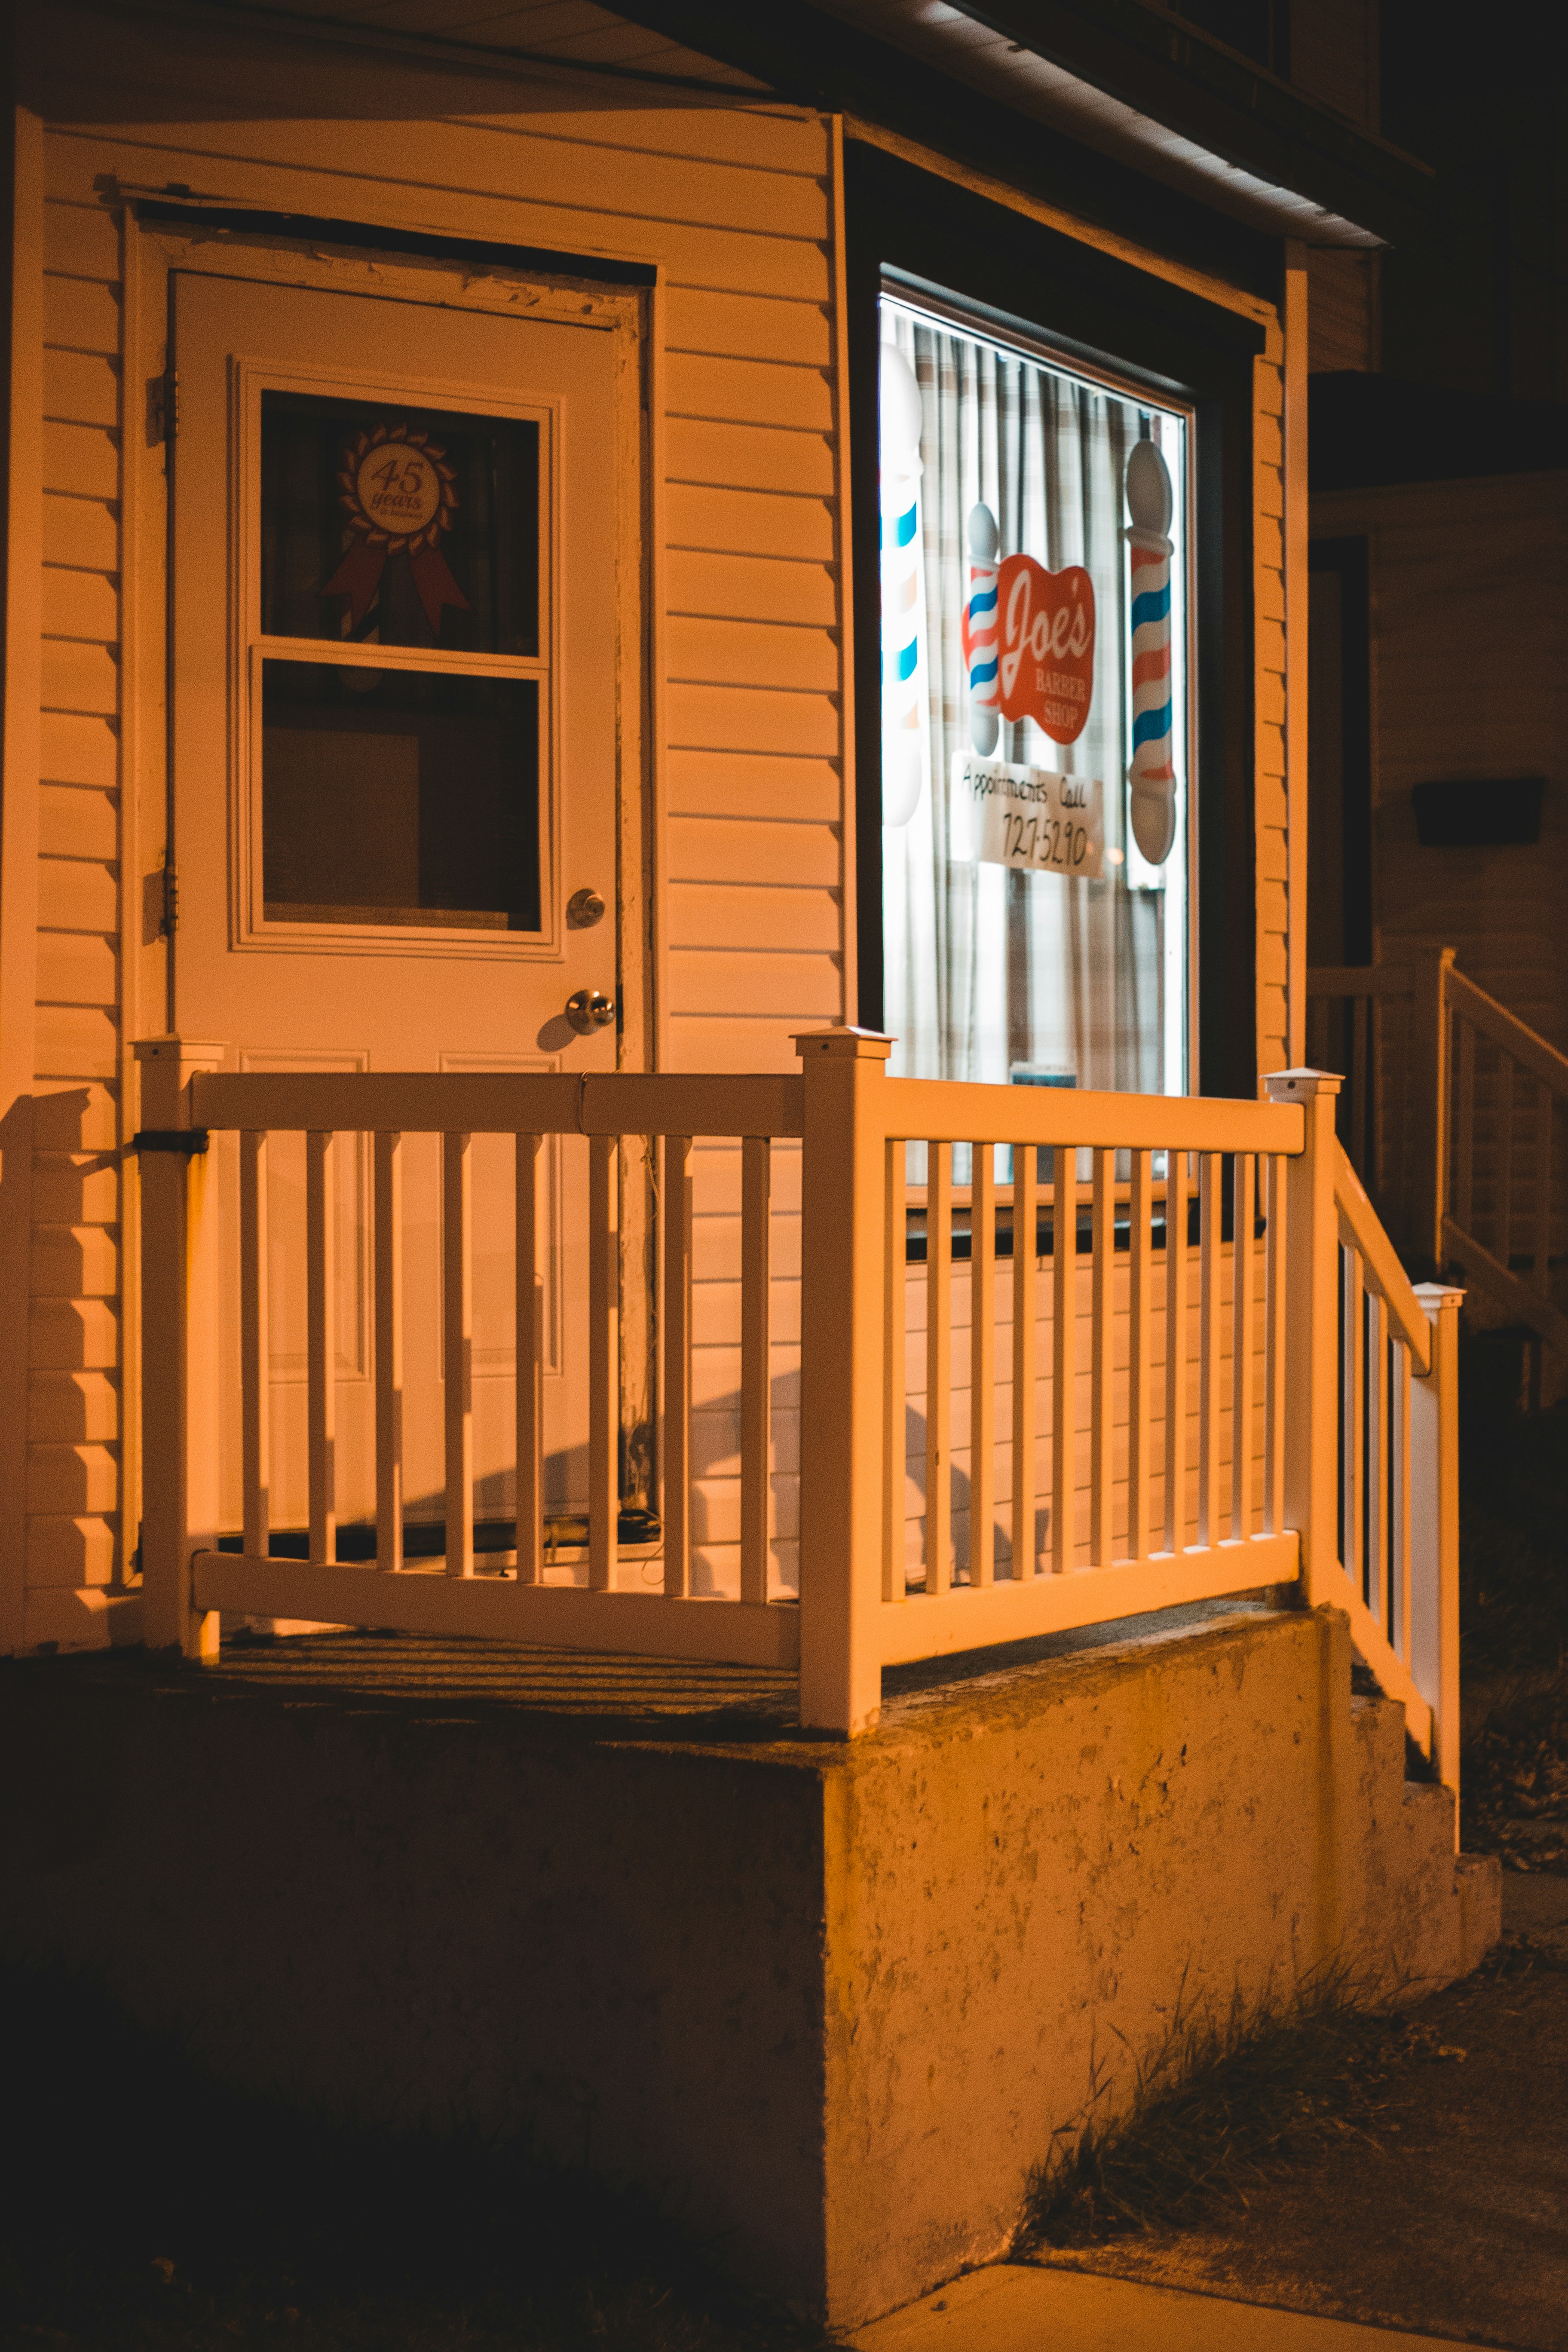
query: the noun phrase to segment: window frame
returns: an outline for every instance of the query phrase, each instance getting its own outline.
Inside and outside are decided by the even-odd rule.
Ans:
[[[849,363],[856,723],[858,1020],[874,1028],[882,1022],[881,815],[878,410],[878,301],[884,277],[894,276],[917,304],[947,302],[984,331],[1031,344],[1070,372],[1102,375],[1121,392],[1188,408],[1192,553],[1189,822],[1189,1092],[1252,1097],[1257,1091],[1256,939],[1255,670],[1252,501],[1253,370],[1267,341],[1260,320],[854,138],[846,142],[846,326]]]
[[[414,374],[395,376],[336,366],[239,359],[232,363],[231,407],[235,530],[230,664],[234,945],[252,950],[553,958],[558,952],[556,879],[560,855],[560,634],[562,623],[559,472],[563,401],[547,394],[515,399],[480,388]],[[297,921],[268,917],[263,892],[263,664],[268,660],[450,676],[531,680],[539,688],[538,797],[540,926],[531,931],[454,924]],[[275,391],[533,423],[539,430],[539,652],[530,656],[357,644],[343,638],[267,635],[261,628],[262,394]]]
[[[1151,406],[1180,418],[1184,427],[1184,478],[1182,488],[1184,547],[1181,603],[1184,628],[1178,835],[1183,887],[1182,916],[1185,937],[1180,1002],[1173,1013],[1169,1005],[1162,1025],[1161,1065],[1168,1072],[1176,1028],[1184,1081],[1196,1070],[1197,937],[1196,920],[1197,835],[1194,815],[1196,761],[1196,409],[1192,398],[1163,390],[1096,361],[1065,357],[1059,346],[1021,326],[998,323],[953,298],[921,289],[897,269],[883,268],[879,300],[890,300],[910,314],[1018,357],[1068,379],[1080,381],[1130,404]],[[1102,779],[1104,793],[1120,795],[1124,814],[1129,810],[1129,777],[1125,758],[1115,775]],[[1122,751],[1128,755],[1131,745],[1131,662],[1127,666],[1122,719]],[[1049,765],[1048,754],[1043,751],[1035,764]],[[1127,814],[1126,833],[1131,845],[1131,819]],[[1191,1091],[1187,1084],[1170,1092]]]

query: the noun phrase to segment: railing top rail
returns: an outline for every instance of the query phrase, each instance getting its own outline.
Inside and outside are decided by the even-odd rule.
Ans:
[[[192,1080],[192,1123],[207,1129],[321,1131],[529,1133],[800,1137],[804,1131],[803,1081],[797,1075],[573,1074],[514,1072],[367,1073],[198,1073]]]
[[[1467,977],[1450,967],[1446,973],[1446,987],[1449,1007],[1461,1013],[1473,1025],[1544,1082],[1554,1092],[1568,1097],[1568,1058]]]
[[[1335,1000],[1413,994],[1416,977],[1416,967],[1405,962],[1379,963],[1356,967],[1310,966],[1306,976],[1308,996]]]
[[[1359,1251],[1367,1284],[1387,1307],[1397,1335],[1410,1350],[1414,1370],[1424,1375],[1429,1370],[1431,1360],[1430,1325],[1425,1310],[1342,1146],[1335,1144],[1335,1199],[1342,1241]]]
[[[1195,1097],[1131,1095],[1063,1088],[891,1078],[877,1093],[878,1107],[889,1139],[1025,1145],[1070,1144],[1103,1148],[1298,1154],[1304,1149],[1303,1115],[1300,1105]]]

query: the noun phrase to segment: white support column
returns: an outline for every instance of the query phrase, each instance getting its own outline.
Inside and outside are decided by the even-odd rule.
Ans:
[[[1339,1076],[1309,1069],[1294,1069],[1267,1076],[1265,1086],[1271,1102],[1302,1104],[1305,1115],[1304,1151],[1287,1160],[1285,1192],[1286,1319],[1284,1526],[1300,1533],[1302,1587],[1310,1607],[1330,1597],[1338,1566],[1339,1259],[1335,1182],[1335,1100],[1342,1082]]]
[[[800,1720],[805,1727],[847,1736],[874,1727],[879,1711],[880,1668],[876,1623],[881,1604],[886,1219],[885,1119],[878,1101],[891,1039],[848,1026],[795,1036],[805,1077],[802,1263],[801,1607]]]
[[[1431,1364],[1426,1375],[1413,1375],[1410,1385],[1410,1571],[1411,1672],[1434,1714],[1433,1762],[1444,1785],[1456,1795],[1456,1842],[1459,1782],[1459,1683],[1458,1336],[1462,1289],[1429,1282],[1415,1287],[1431,1327]]]
[[[216,1547],[218,1531],[218,1246],[215,1168],[206,1148],[186,1150],[177,1139],[200,1124],[193,1104],[193,1078],[222,1066],[225,1046],[163,1037],[137,1042],[134,1052],[141,1066],[142,1152],[142,1571],[144,1638],[149,1647],[178,1649],[184,1656],[211,1664],[218,1653],[218,1616],[193,1609],[191,1565],[194,1552]]]

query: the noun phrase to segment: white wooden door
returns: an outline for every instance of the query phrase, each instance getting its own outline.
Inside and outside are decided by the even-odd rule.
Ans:
[[[616,1061],[617,540],[637,485],[617,478],[616,333],[604,320],[518,317],[429,301],[176,270],[171,283],[178,414],[172,464],[172,835],[179,911],[172,940],[174,1026],[184,1037],[223,1041],[230,1067],[312,1069],[611,1069]],[[546,1506],[577,1509],[587,1493],[582,1189],[569,1143],[548,1147],[539,1276],[544,1289]],[[510,1139],[475,1141],[476,1508],[482,1521],[512,1510]],[[434,1139],[407,1139],[405,1152],[405,1488],[411,1522],[442,1517],[438,1151]],[[338,1511],[342,1522],[370,1518],[373,1500],[369,1146],[345,1136],[335,1148],[338,1207]],[[273,1147],[269,1235],[275,1528],[304,1525],[303,1144],[279,1138]],[[581,1034],[566,1015],[570,999],[595,999],[605,1024]],[[237,1516],[231,1399],[225,1482]]]

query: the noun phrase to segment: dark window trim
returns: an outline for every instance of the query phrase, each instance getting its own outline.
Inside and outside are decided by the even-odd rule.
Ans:
[[[944,290],[997,319],[1028,322],[1030,331],[1125,377],[1180,394],[1194,406],[1196,596],[1195,735],[1197,1067],[1190,1081],[1195,1092],[1251,1097],[1257,1087],[1252,484],[1252,373],[1264,331],[1251,320],[867,145],[846,148],[856,718],[858,1020],[876,1028],[882,1019],[879,583],[878,553],[877,302],[885,269]]]

